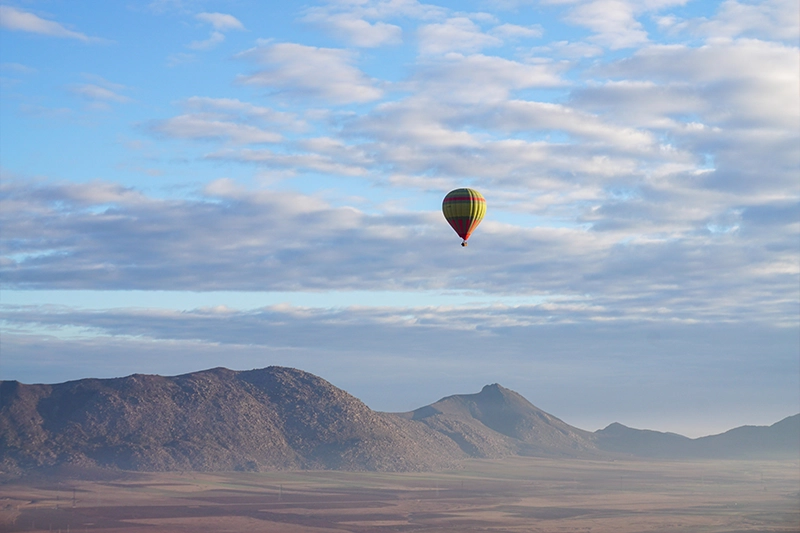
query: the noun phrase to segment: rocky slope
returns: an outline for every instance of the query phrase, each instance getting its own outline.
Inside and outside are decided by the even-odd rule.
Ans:
[[[173,377],[138,375],[115,379],[87,379],[55,385],[26,385],[11,381],[0,383],[0,459],[6,471],[64,464],[151,471],[170,470],[219,470],[330,469],[394,471],[444,468],[466,455],[449,439],[429,428],[391,415],[374,412],[357,399],[315,375],[288,368],[272,367],[261,370],[236,372],[221,368]]]

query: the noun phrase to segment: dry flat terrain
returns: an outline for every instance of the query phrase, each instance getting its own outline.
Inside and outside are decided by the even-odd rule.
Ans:
[[[386,532],[650,532],[800,532],[800,464],[796,461],[602,461],[513,458],[499,460],[473,460],[462,470],[434,473],[365,473],[322,471],[301,471],[262,473],[124,473],[105,481],[49,478],[0,484],[0,531],[153,533],[157,532],[279,532],[283,533]]]

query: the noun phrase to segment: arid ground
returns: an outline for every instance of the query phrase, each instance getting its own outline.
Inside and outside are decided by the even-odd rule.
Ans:
[[[463,470],[434,473],[399,474],[304,471],[262,473],[125,473],[112,479],[87,481],[63,476],[0,484],[0,531],[79,532],[279,532],[284,533],[385,532],[631,532],[800,532],[800,463],[782,461],[695,461],[667,462],[559,460],[509,457],[505,460],[468,462]]]

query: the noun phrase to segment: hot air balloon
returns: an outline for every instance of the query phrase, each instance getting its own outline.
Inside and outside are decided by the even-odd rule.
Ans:
[[[442,210],[446,219],[451,226],[462,239],[461,246],[467,246],[467,241],[474,230],[480,223],[484,216],[486,211],[486,205],[484,197],[476,190],[469,188],[459,188],[448,193],[445,197],[442,204]]]

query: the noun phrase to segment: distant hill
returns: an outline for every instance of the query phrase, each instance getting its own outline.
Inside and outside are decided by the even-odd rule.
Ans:
[[[649,430],[641,430],[627,427],[619,423],[613,423],[603,429],[595,432],[595,444],[601,449],[612,452],[642,457],[659,458],[678,458],[691,456],[693,442],[692,439],[673,433],[667,433]]]
[[[561,456],[588,456],[597,455],[592,433],[573,427],[539,409],[517,393],[496,384],[486,386],[477,394],[455,395],[444,398],[433,404],[401,415],[412,420],[418,421],[450,437],[471,457],[496,457],[508,455]]]
[[[698,454],[705,457],[713,457],[737,459],[762,458],[783,458],[800,459],[800,413],[786,418],[770,426],[744,426],[733,429],[721,434],[703,437],[696,439]]]
[[[321,378],[294,368],[273,367],[241,372],[220,368],[171,377],[138,374],[117,379],[87,379],[52,385],[28,385],[13,381],[0,381],[0,473],[15,475],[30,470],[62,466],[148,471],[196,471],[310,469],[393,471],[422,471],[456,467],[465,458],[493,458],[513,455],[589,458],[633,457],[656,458],[798,458],[800,447],[800,414],[767,427],[743,427],[718,435],[693,440],[676,434],[634,429],[616,423],[594,433],[578,429],[541,410],[517,393],[496,384],[486,386],[477,394],[455,395],[408,413],[381,413],[370,410],[364,403]]]
[[[770,426],[744,426],[730,430],[721,434],[692,439],[677,434],[629,428],[616,422],[595,433],[595,443],[599,449],[610,452],[626,454],[639,457],[657,458],[762,459],[800,459],[800,413],[786,418]]]

